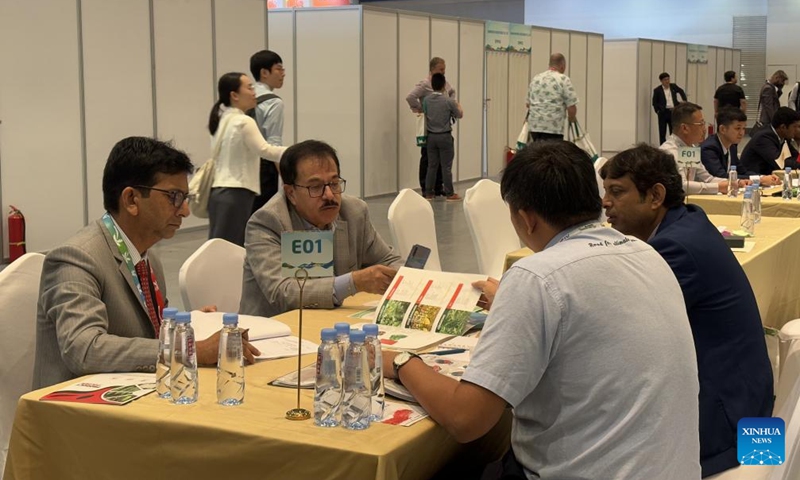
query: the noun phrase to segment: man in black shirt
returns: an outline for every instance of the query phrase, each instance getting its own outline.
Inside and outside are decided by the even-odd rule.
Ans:
[[[725,83],[716,90],[714,97],[714,110],[716,115],[721,108],[725,106],[731,106],[740,109],[746,113],[747,102],[742,88],[737,85],[737,79],[736,72],[732,71],[727,71],[724,75]]]

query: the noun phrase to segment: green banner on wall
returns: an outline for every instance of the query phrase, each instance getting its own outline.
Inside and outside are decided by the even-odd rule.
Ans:
[[[693,63],[704,64],[708,63],[708,46],[706,45],[689,44],[687,48],[687,59],[688,63]]]
[[[505,22],[486,21],[485,27],[486,50],[495,51],[506,51],[509,49],[510,37],[510,24]]]
[[[510,41],[508,51],[523,53],[531,53],[531,39],[532,35],[530,26],[521,24],[510,24],[509,34],[510,36]]]

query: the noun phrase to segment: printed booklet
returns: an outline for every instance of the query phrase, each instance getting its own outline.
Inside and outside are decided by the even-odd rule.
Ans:
[[[156,383],[155,374],[149,373],[111,373],[109,374],[99,374],[90,376],[78,382],[46,395],[39,400],[46,401],[59,401],[94,404],[113,405],[124,405],[156,390]]]

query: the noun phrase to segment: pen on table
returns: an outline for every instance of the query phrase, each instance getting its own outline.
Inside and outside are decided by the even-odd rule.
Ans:
[[[446,355],[457,354],[466,352],[466,349],[462,348],[455,348],[457,349],[439,350],[441,351],[428,352],[428,354],[435,355]]]

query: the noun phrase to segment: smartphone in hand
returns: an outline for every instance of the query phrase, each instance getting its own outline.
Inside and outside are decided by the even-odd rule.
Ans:
[[[412,268],[423,269],[429,257],[431,250],[427,247],[415,244],[412,248],[406,261],[404,266]]]

